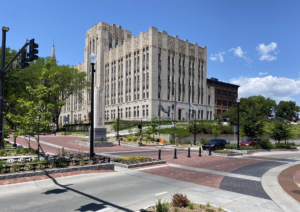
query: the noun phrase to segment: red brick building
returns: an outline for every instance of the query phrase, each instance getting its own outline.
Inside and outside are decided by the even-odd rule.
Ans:
[[[222,82],[215,78],[209,78],[211,79],[207,79],[207,86],[213,86],[215,89],[215,116],[219,116],[222,115],[225,111],[233,107],[233,102],[235,102],[238,97],[238,88],[241,86],[223,82]]]

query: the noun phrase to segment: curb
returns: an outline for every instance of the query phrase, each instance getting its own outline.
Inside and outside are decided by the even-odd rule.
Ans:
[[[285,191],[280,185],[278,181],[279,174],[284,170],[295,165],[300,164],[300,162],[295,162],[297,163],[293,163],[287,164],[271,169],[263,175],[261,180],[263,188],[265,191],[270,197],[283,211],[290,212],[298,211],[300,206],[300,203],[295,200],[295,199],[285,192]]]
[[[113,162],[111,163],[114,164],[116,166],[123,168],[133,168],[147,166],[151,165],[162,164],[166,163],[166,161],[162,160],[158,161],[144,163],[134,164],[130,165],[124,164]]]
[[[56,178],[52,179],[39,180],[13,184],[5,185],[0,186],[0,192],[2,193],[15,191],[17,192],[21,190],[38,188],[50,186],[55,185],[54,179],[58,183],[70,183],[71,180],[85,180],[98,177],[104,174],[107,175],[107,174],[116,173],[114,172],[111,172],[107,173],[96,173],[82,174],[70,176],[60,177]]]
[[[20,178],[27,177],[39,176],[43,175],[60,173],[77,171],[92,170],[114,170],[114,164],[106,164],[104,165],[99,165],[85,166],[69,168],[53,169],[41,171],[34,172],[20,173],[14,174],[0,175],[0,180],[4,180]]]
[[[135,212],[143,212],[147,210],[149,208],[155,206],[155,204],[151,205],[150,205]],[[206,205],[206,203],[196,202],[192,202],[195,204],[199,204]],[[222,207],[223,211],[229,212],[233,212],[232,211],[225,209]],[[212,206],[217,208],[220,207],[212,204],[209,204]],[[168,201],[169,203],[172,201]]]

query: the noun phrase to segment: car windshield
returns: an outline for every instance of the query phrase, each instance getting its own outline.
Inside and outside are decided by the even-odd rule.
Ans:
[[[244,139],[244,142],[252,142],[252,139],[251,138],[248,138]]]
[[[219,143],[219,141],[217,140],[213,140],[209,141],[209,143]]]

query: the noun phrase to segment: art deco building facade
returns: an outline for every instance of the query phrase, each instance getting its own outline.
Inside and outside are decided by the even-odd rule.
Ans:
[[[103,22],[94,25],[87,33],[85,39],[84,62],[74,67],[87,73],[90,80],[90,68],[89,55],[94,52],[97,56],[97,61],[95,65],[95,87],[103,87],[105,90],[105,120],[111,121],[117,118],[117,104],[120,104],[120,118],[124,120],[149,120],[154,117],[161,117],[162,120],[168,119],[172,119],[172,113],[175,107],[175,94],[178,107],[175,115],[175,119],[184,120],[188,120],[189,108],[189,102],[193,104],[198,110],[196,117],[198,119],[213,119],[214,115],[214,88],[207,88],[207,50],[205,46],[201,47],[196,43],[192,44],[185,40],[181,40],[176,36],[171,36],[165,31],[158,32],[157,28],[151,26],[148,32],[141,32],[139,36],[133,36],[129,30],[123,29],[119,26],[112,25]],[[88,114],[90,110],[90,94],[85,91],[85,100],[80,104],[75,96],[69,98],[61,113],[61,121],[63,116],[69,116],[71,122],[78,121],[88,121]],[[170,113],[169,114],[161,112],[161,106]]]

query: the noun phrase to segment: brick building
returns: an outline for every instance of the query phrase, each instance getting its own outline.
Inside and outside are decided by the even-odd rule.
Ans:
[[[211,86],[214,87],[215,91],[215,101],[214,99],[215,105],[215,114],[218,116],[222,115],[225,111],[233,107],[233,102],[235,102],[238,97],[238,88],[241,86],[219,81],[218,79],[214,78],[209,78],[211,79],[207,79],[207,86]]]

